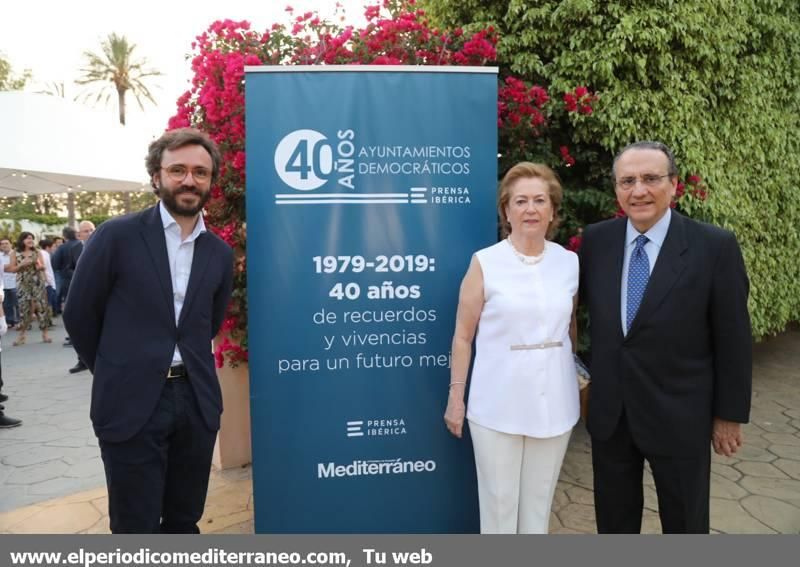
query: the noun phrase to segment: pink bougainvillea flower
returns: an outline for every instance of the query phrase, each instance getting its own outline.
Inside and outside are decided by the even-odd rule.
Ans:
[[[582,234],[577,234],[570,238],[566,247],[569,250],[576,253],[579,252],[581,246],[582,240]]]
[[[571,157],[568,147],[562,145],[559,149],[562,159],[566,166],[566,167],[570,167],[575,165],[576,161],[572,155]]]
[[[189,89],[178,98],[174,115],[169,119],[169,129],[193,125],[205,130],[219,146],[224,156],[219,180],[211,189],[211,197],[205,211],[208,227],[233,248],[237,259],[234,272],[235,292],[223,324],[225,335],[217,344],[214,355],[216,364],[244,362],[248,359],[244,212],[245,176],[244,70],[246,66],[313,64],[341,65],[347,64],[472,65],[496,64],[499,35],[492,26],[465,32],[461,29],[436,29],[430,24],[424,11],[417,9],[414,0],[370,0],[373,5],[363,9],[367,21],[357,27],[343,25],[336,19],[345,17],[338,12],[331,21],[308,11],[297,17],[293,7],[286,5],[285,23],[276,23],[261,31],[252,30],[249,22],[226,19],[214,22],[194,40],[189,64],[193,74]],[[506,76],[498,84],[497,121],[504,159],[527,158],[529,152],[550,156],[550,160],[570,168],[576,161],[565,145],[563,153],[546,133],[550,127],[562,127],[563,110],[587,113],[597,98],[587,87],[581,86],[563,95],[563,108],[558,100],[553,105],[546,86],[534,85],[513,76]]]
[[[563,96],[563,100],[565,108],[568,112],[574,112],[578,106],[576,97],[571,93],[565,93]]]

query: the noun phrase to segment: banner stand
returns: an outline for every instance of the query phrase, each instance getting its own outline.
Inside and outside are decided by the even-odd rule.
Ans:
[[[255,526],[257,533],[475,533],[479,527],[475,470],[470,438],[452,438],[443,422],[450,375],[450,351],[460,282],[475,251],[496,242],[497,132],[497,68],[377,66],[246,67],[248,293]]]

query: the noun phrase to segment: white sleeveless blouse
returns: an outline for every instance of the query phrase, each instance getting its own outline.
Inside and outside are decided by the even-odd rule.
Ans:
[[[574,298],[578,288],[579,265],[577,255],[552,242],[546,242],[545,255],[541,262],[531,266],[520,262],[507,239],[475,253],[483,272],[484,302],[476,337],[476,354],[471,379],[466,418],[484,427],[501,432],[539,438],[555,437],[569,431],[579,419],[579,393],[569,331]],[[511,345],[534,345],[556,341],[564,343],[559,347],[511,350]]]

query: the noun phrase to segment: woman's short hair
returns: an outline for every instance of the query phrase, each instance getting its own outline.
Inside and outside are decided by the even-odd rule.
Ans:
[[[510,187],[519,179],[530,178],[540,178],[547,184],[548,193],[553,209],[553,219],[548,225],[546,237],[550,239],[554,236],[560,222],[559,213],[563,198],[563,190],[557,174],[550,168],[543,164],[528,162],[520,162],[509,169],[499,184],[498,201],[498,211],[500,222],[501,235],[503,239],[511,233],[511,227],[506,216],[505,210],[510,201],[511,195]]]

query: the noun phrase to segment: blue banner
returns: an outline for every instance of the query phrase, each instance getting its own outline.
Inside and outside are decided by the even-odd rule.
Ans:
[[[460,282],[473,252],[496,241],[497,87],[496,69],[409,67],[248,67],[246,75],[248,298],[255,516],[256,533],[466,533],[479,531],[475,470],[470,440],[451,437],[443,422],[449,382],[450,351]]]

